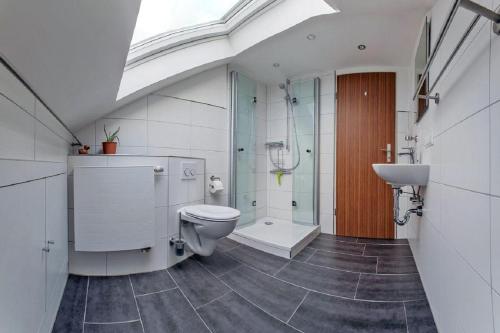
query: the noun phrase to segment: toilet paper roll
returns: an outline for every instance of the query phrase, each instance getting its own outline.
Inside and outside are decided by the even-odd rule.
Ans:
[[[209,183],[209,189],[210,193],[214,194],[218,192],[220,192],[225,189],[224,188],[223,183],[219,180],[214,180]]]

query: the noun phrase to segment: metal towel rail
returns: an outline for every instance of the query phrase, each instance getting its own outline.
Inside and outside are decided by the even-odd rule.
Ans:
[[[441,99],[438,92],[433,96],[431,95],[443,75],[472,31],[479,21],[482,16],[494,22],[493,23],[493,30],[495,34],[500,35],[500,12],[495,12],[489,9],[469,0],[455,0],[445,21],[438,36],[434,49],[433,49],[424,69],[424,71],[417,85],[413,100],[417,98],[430,100],[428,99],[433,99],[437,105]],[[473,12],[476,14],[456,46],[453,50],[445,64],[437,76],[426,95],[418,95],[428,75],[430,68],[433,63],[454,18],[457,12],[460,7],[464,8]]]

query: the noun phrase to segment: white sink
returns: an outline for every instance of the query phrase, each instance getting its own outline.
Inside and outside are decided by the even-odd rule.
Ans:
[[[426,185],[428,182],[430,167],[429,165],[417,164],[372,164],[372,166],[377,175],[387,182],[390,185],[394,187],[400,187],[410,185]]]

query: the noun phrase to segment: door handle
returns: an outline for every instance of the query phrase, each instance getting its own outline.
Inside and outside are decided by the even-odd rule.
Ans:
[[[386,160],[389,164],[391,162],[392,154],[391,144],[387,144],[386,149],[380,149],[380,151],[382,151],[386,153]]]

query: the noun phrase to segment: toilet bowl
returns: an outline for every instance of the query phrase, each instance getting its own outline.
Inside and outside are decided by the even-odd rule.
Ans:
[[[240,216],[240,211],[229,207],[209,205],[194,205],[192,206],[186,206],[178,210],[178,215],[180,219],[182,235],[186,243],[194,253],[204,256],[208,256],[212,254],[215,249],[217,240],[228,235],[233,231]]]

